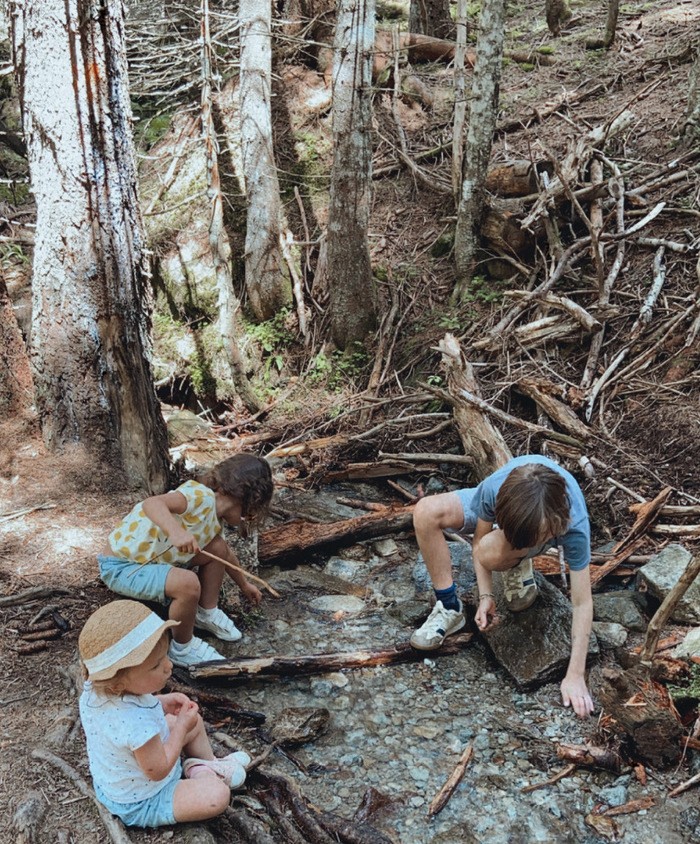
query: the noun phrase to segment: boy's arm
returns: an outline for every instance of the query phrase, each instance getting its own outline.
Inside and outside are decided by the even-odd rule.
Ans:
[[[567,672],[561,684],[562,699],[565,706],[571,706],[579,717],[586,718],[594,709],[593,702],[585,680],[585,668],[592,622],[593,610],[589,567],[584,569],[577,571],[570,571],[571,599],[573,608],[571,638],[572,638],[570,659]]]
[[[170,540],[173,546],[182,552],[196,554],[200,549],[196,539],[190,532],[183,528],[179,521],[175,518],[174,514],[181,515],[187,510],[187,500],[183,494],[175,491],[151,497],[144,500],[142,507],[145,514],[150,520],[164,531]]]

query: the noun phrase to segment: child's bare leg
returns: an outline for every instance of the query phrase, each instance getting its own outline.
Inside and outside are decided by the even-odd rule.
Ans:
[[[215,758],[205,727],[201,714],[197,719],[197,723],[195,727],[187,733],[183,746],[183,752],[186,757],[193,757],[201,759],[213,760]],[[176,720],[176,715],[168,714],[166,718],[171,731]]]
[[[178,643],[184,644],[190,641],[193,635],[195,615],[200,598],[201,588],[199,578],[195,572],[185,569],[173,567],[168,574],[165,585],[165,595],[172,600],[169,606],[169,618],[181,622],[178,626],[172,628],[173,640]]]
[[[205,609],[211,609],[217,606],[225,572],[225,568],[222,564],[203,555],[196,555],[192,562],[200,567],[198,574],[201,587],[201,593],[198,604]],[[206,545],[205,550],[224,559],[230,559],[230,552],[227,544],[222,537],[218,536]]]
[[[205,773],[189,779],[181,780],[175,790],[173,800],[174,815],[177,822],[183,822],[203,820],[214,817],[222,813],[228,805],[230,800],[230,790],[224,781],[212,772],[202,769]]]
[[[417,541],[435,589],[448,589],[453,582],[450,553],[443,533],[443,529],[460,529],[464,521],[464,514],[460,498],[452,492],[422,498],[416,505],[413,518]]]

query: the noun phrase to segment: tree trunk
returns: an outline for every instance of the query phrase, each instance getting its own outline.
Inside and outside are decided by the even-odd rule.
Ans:
[[[0,275],[0,419],[28,415],[33,398],[33,386],[29,361],[24,341],[20,332],[4,279]]]
[[[696,139],[700,139],[700,39],[695,45],[695,59],[689,77],[689,85],[687,115],[684,128],[684,132],[690,137]]]
[[[569,7],[568,0],[546,0],[545,5],[545,10],[548,27],[551,33],[555,35],[559,35],[561,31],[561,26],[570,20],[572,15]]]
[[[55,450],[79,442],[98,459],[124,471],[133,485],[162,491],[168,480],[166,432],[153,387],[149,339],[151,296],[143,253],[142,226],[138,203],[124,39],[123,0],[29,0],[13,3],[15,61],[22,85],[23,116],[32,188],[38,209],[33,271],[33,302],[32,355],[38,412],[46,445]]]
[[[259,411],[262,405],[255,394],[247,377],[238,341],[240,303],[234,291],[231,269],[231,248],[224,224],[223,201],[218,162],[219,147],[212,112],[212,84],[211,43],[208,0],[202,0],[201,14],[202,74],[202,127],[207,157],[207,176],[208,194],[211,204],[211,217],[209,227],[209,239],[212,258],[217,280],[219,315],[219,329],[234,384],[239,395],[248,410],[252,413]]]
[[[272,143],[271,102],[271,0],[240,0],[241,33],[240,90],[241,131],[243,170],[248,207],[245,248],[245,265],[246,287],[253,312],[258,320],[270,319],[278,310],[292,303],[291,285],[280,247],[281,199]]]
[[[376,327],[376,309],[371,264],[367,237],[371,200],[371,67],[375,30],[375,0],[340,0],[334,45],[332,125],[334,152],[330,191],[327,255],[327,275],[330,280],[331,323],[333,340],[343,350],[355,341],[361,341]]]
[[[466,163],[458,212],[455,239],[455,256],[457,271],[457,282],[453,295],[456,301],[466,292],[473,273],[474,258],[478,241],[478,225],[483,205],[484,188],[497,116],[504,35],[505,0],[483,0],[480,16],[467,140],[464,159]]]
[[[411,0],[409,12],[409,32],[417,33],[444,39],[453,39],[455,30],[455,26],[450,13],[450,0]]]

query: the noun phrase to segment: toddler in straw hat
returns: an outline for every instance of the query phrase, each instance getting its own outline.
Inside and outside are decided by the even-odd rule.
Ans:
[[[232,619],[217,605],[224,575],[224,565],[208,556],[212,554],[236,565],[239,560],[222,536],[222,521],[238,529],[245,536],[249,526],[264,514],[273,493],[271,470],[266,460],[249,453],[239,453],[209,469],[198,481],[186,481],[175,490],[148,498],[134,507],[109,535],[109,547],[98,559],[101,578],[111,590],[130,599],[167,603],[169,618],[181,622],[173,634],[169,655],[175,665],[186,667],[223,658],[219,651],[192,633],[195,626],[224,641],[235,642],[242,636]],[[262,597],[260,590],[247,579],[243,572],[227,570],[243,595],[255,605]]]
[[[196,704],[182,693],[158,694],[171,675],[172,663],[168,655],[169,629],[179,624],[174,620],[164,621],[142,604],[129,600],[116,600],[102,607],[89,617],[79,637],[79,649],[86,680],[79,704],[81,720],[85,732],[90,769],[96,795],[106,808],[129,826],[154,827],[210,818],[222,813],[229,803],[231,789],[243,786],[250,757],[242,750],[216,760]]]

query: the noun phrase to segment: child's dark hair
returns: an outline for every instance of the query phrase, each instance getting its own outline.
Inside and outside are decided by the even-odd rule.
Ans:
[[[510,472],[500,488],[496,499],[495,516],[498,525],[504,532],[506,540],[516,549],[530,548],[542,541],[543,530],[552,538],[566,534],[570,515],[566,485],[563,476],[543,464],[531,463],[517,467]]]
[[[240,500],[242,518],[248,520],[257,520],[265,514],[273,493],[272,473],[269,464],[263,459],[248,453],[239,453],[227,459],[208,470],[198,480],[216,492],[220,492]]]

